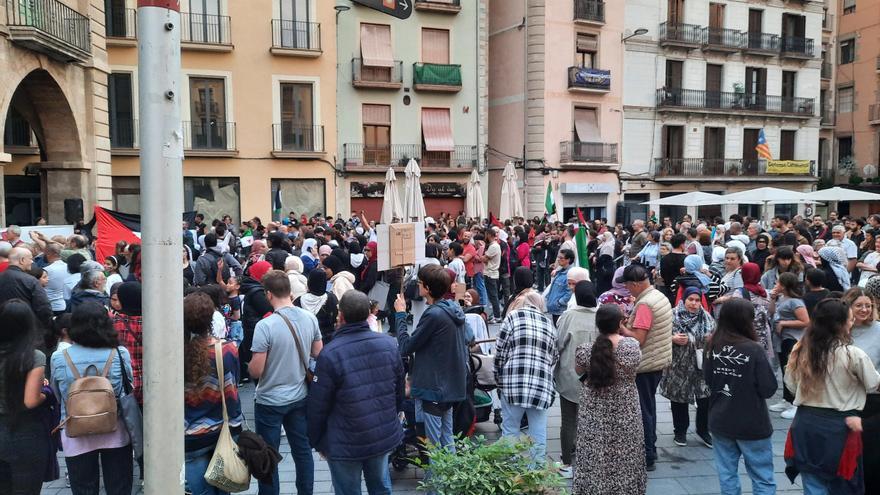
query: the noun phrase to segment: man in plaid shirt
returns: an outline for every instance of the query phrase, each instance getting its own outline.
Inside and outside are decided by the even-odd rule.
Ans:
[[[557,332],[550,317],[527,302],[523,308],[510,312],[503,321],[497,340],[494,364],[496,381],[500,391],[502,414],[502,435],[507,438],[520,436],[520,426],[523,415],[527,415],[529,424],[528,432],[534,443],[532,454],[537,462],[544,463],[546,456],[547,411],[553,402],[555,393],[553,372],[558,359]]]

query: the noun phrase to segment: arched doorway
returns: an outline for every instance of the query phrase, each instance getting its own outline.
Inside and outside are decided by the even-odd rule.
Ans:
[[[63,90],[48,71],[39,68],[27,74],[19,83],[5,106],[0,98],[0,111],[4,151],[12,155],[12,162],[4,176],[4,209],[7,223],[17,222],[25,225],[40,216],[46,218],[51,225],[71,222],[72,218],[65,218],[65,200],[77,200],[90,205],[89,166],[84,162],[82,141],[74,112]]]

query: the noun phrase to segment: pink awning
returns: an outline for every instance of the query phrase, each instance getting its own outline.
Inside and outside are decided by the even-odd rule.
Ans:
[[[454,151],[454,141],[451,126],[450,109],[422,108],[422,128],[426,151],[445,151],[449,152]]]
[[[390,25],[365,24],[361,24],[361,53],[364,66],[371,67],[393,67],[394,65]]]

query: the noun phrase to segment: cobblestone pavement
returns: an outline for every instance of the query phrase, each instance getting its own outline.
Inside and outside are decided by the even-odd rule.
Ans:
[[[658,421],[658,458],[656,471],[649,473],[648,495],[719,494],[720,490],[711,450],[700,444],[693,430],[695,415],[692,409],[692,424],[687,447],[674,446],[672,420],[668,400],[658,395],[657,399]],[[778,494],[803,493],[799,483],[791,484],[784,474],[783,452],[786,432],[790,422],[771,412],[774,427],[773,442],[775,475]],[[422,493],[416,488],[423,473],[414,467],[400,472],[392,471],[394,493],[400,495],[413,495]],[[281,452],[284,456],[280,469],[281,494],[295,494],[295,473],[286,439],[282,438]],[[559,430],[561,422],[560,409],[555,405],[550,412],[548,420],[548,454],[552,460],[558,461],[560,452]],[[315,454],[315,476],[314,495],[333,494],[328,465]],[[242,405],[246,416],[253,425],[253,385],[247,385],[241,388]],[[42,493],[48,495],[70,495],[71,491],[67,488],[63,479],[44,484]],[[478,424],[478,433],[494,439],[500,436],[499,428],[491,422]],[[752,493],[750,482],[741,461],[740,471],[743,493]],[[256,482],[254,482],[246,494],[257,494]],[[140,495],[142,491],[138,485],[133,491],[133,495]],[[62,464],[61,473],[65,472],[63,457],[59,457]],[[492,332],[497,331],[498,325],[493,325]],[[367,494],[365,486],[362,493]]]

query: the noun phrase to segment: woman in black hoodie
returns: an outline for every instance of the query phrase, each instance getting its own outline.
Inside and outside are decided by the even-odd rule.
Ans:
[[[338,300],[334,294],[327,290],[327,279],[326,272],[322,269],[311,270],[308,276],[307,283],[308,292],[295,300],[293,305],[300,307],[316,316],[322,334],[324,346],[332,340],[338,313]]]
[[[739,457],[743,456],[755,493],[775,493],[772,436],[773,432],[766,401],[775,394],[778,384],[764,348],[758,343],[753,325],[754,309],[749,301],[739,298],[730,300],[721,306],[717,327],[705,351],[703,362],[704,378],[711,391],[709,411],[709,429],[713,438],[713,450],[722,493],[741,493],[738,471]]]

